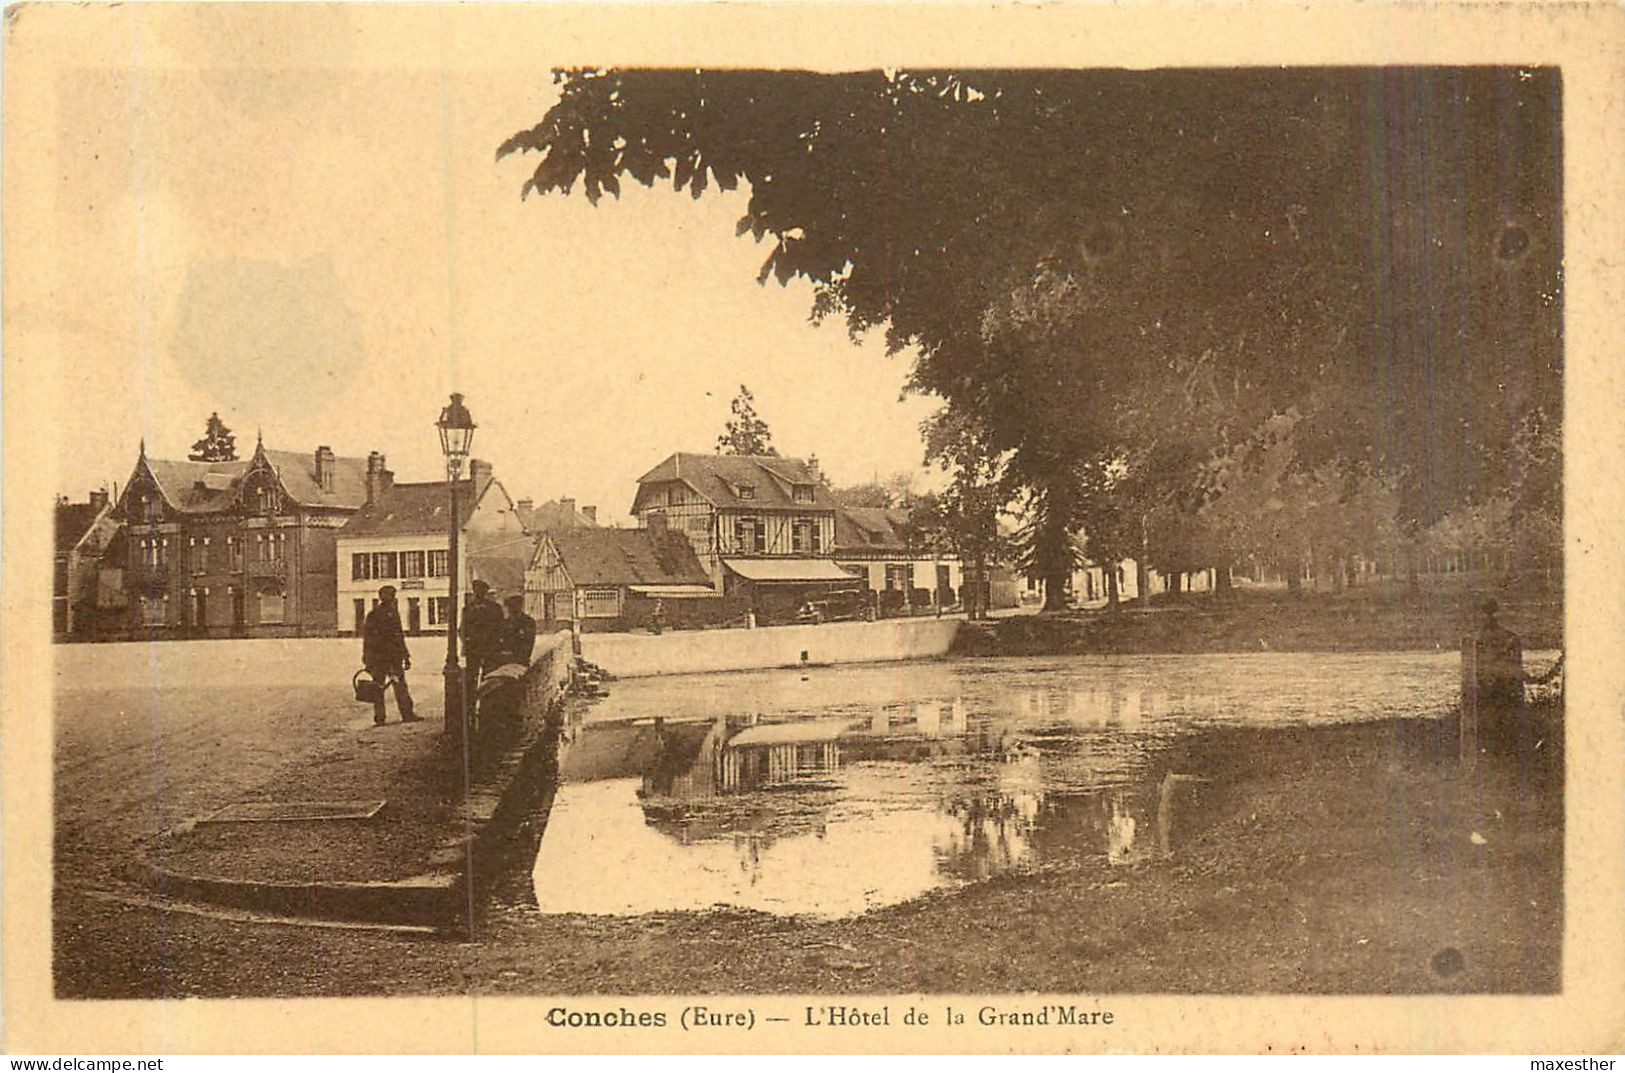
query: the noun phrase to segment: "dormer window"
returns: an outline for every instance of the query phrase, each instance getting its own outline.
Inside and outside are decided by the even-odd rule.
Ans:
[[[804,484],[798,483],[793,486],[793,501],[803,503],[812,503],[815,499],[815,486],[811,484]]]
[[[753,484],[742,483],[737,486],[737,495],[740,500],[754,500],[756,488]]]

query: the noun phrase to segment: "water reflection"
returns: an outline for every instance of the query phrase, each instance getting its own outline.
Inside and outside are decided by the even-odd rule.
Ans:
[[[623,914],[735,906],[772,912],[841,917],[1047,860],[1091,856],[1131,868],[1168,852],[1203,809],[1200,773],[1151,773],[1146,766],[1153,745],[1195,727],[1224,723],[1276,724],[1369,718],[1447,708],[1454,688],[1454,658],[1423,655],[1164,657],[1151,659],[961,661],[685,678],[681,691],[660,680],[620,682],[587,723],[567,728],[561,778],[535,868],[537,901],[544,912]]]

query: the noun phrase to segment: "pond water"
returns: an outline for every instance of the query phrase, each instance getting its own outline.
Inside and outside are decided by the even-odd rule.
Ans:
[[[1182,810],[1200,807],[1201,772],[1151,775],[1148,762],[1155,746],[1196,729],[1224,725],[1273,726],[1361,721],[1449,711],[1459,683],[1457,653],[1179,655],[952,660],[627,680],[610,684],[611,695],[564,732],[558,787],[534,869],[535,895],[542,912],[622,915],[731,906],[784,914],[842,917],[1052,859],[1091,853],[1113,863],[1133,863],[1169,849]]]

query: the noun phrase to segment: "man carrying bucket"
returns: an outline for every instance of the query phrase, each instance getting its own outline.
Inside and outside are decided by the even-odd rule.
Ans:
[[[375,725],[382,725],[386,722],[384,684],[392,681],[396,701],[403,723],[421,721],[414,713],[414,705],[405,680],[405,671],[410,668],[410,659],[396,603],[396,588],[385,584],[379,591],[379,602],[367,616],[363,626],[363,667],[372,678],[375,688],[373,699]]]

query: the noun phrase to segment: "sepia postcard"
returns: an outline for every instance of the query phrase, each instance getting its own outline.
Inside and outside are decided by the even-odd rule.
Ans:
[[[1625,1048],[1625,546],[1620,528],[1625,20],[1617,4],[517,5],[13,4],[4,15],[4,1038],[10,1053],[1146,1052],[1610,1054]]]

